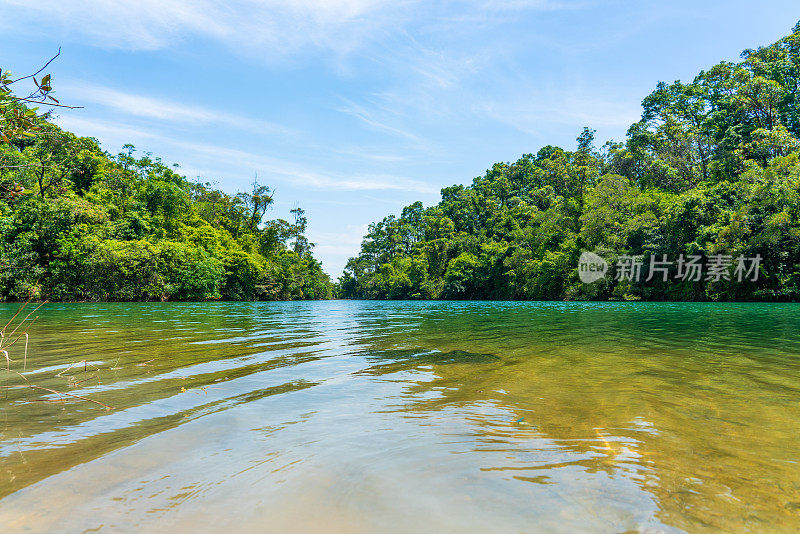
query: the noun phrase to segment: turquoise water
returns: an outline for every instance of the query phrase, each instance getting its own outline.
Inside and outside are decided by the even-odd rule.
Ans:
[[[11,347],[0,398],[0,522],[5,532],[100,531],[159,532],[228,528],[240,532],[453,532],[798,531],[800,521],[800,307],[793,305],[650,303],[328,302],[288,303],[138,303],[45,305],[31,328],[27,359],[22,341]],[[17,307],[3,305],[0,314],[10,317]],[[70,397],[68,392],[112,407]]]

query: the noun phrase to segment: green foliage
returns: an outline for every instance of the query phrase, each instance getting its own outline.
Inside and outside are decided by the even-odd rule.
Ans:
[[[609,142],[597,150],[592,129],[584,128],[573,152],[549,145],[512,163],[497,163],[467,186],[444,187],[440,204],[426,209],[418,202],[404,209],[400,217],[390,216],[370,226],[359,255],[349,261],[340,282],[340,293],[347,298],[554,299],[800,300],[800,23],[792,34],[768,47],[745,51],[739,64],[723,62],[698,75],[691,83],[661,83],[644,99],[642,119],[630,127],[625,143]],[[579,282],[576,269],[581,250],[594,250],[612,263],[622,256],[640,256],[646,265],[651,257],[725,254],[763,257],[760,280],[749,285],[727,281],[616,281],[609,278],[589,285]]]
[[[33,136],[38,129],[42,118],[47,116],[36,114],[36,108],[29,107],[30,104],[44,104],[52,106],[59,106],[58,101],[50,94],[52,90],[50,73],[45,75],[39,80],[35,77],[53,61],[55,56],[41,69],[35,74],[16,78],[7,70],[0,69],[0,143],[11,143],[15,141],[22,141]],[[33,90],[24,96],[14,96],[12,86],[28,79],[33,82]]]
[[[294,225],[282,220],[263,222],[263,218],[273,199],[268,188],[254,182],[253,191],[230,195],[206,185],[191,183],[148,153],[137,159],[133,146],[115,157],[103,152],[94,139],[80,138],[38,118],[36,135],[0,144],[0,300],[25,300],[30,297],[54,300],[180,300],[234,299],[239,300],[330,299],[334,287],[311,253],[312,246],[304,235],[307,222],[304,212],[298,207]]]

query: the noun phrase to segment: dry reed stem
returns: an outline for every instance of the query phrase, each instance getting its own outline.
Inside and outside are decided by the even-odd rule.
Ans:
[[[13,336],[13,335],[30,317],[32,315],[37,311],[45,304],[49,301],[46,300],[41,303],[25,317],[9,335],[9,337]],[[4,328],[3,332],[4,330],[5,332],[5,326]],[[38,316],[34,319],[38,318]]]
[[[30,385],[26,387],[34,389],[39,389],[51,392],[56,394],[60,396],[65,395],[75,398],[94,403],[103,406],[109,410],[113,410],[113,407],[96,400],[81,396],[65,392],[61,392],[48,388],[40,386]]]
[[[1,333],[5,333],[5,332],[8,327],[19,314],[28,304],[31,300],[30,298],[29,300],[24,303],[11,318],[6,324],[0,332]]]
[[[100,368],[99,368],[92,364],[88,364],[87,360],[80,360],[82,361],[75,362],[68,367],[68,368],[63,370],[56,375],[54,376],[60,377],[65,373],[73,368],[77,365],[81,363],[85,364],[84,365],[84,372],[87,372],[87,365],[88,365],[92,366],[95,370],[100,371]]]
[[[99,381],[99,375],[95,375],[90,377],[83,380],[77,381],[74,382],[69,385],[72,387],[77,387],[78,385],[88,381],[97,378]]]
[[[56,390],[41,386],[30,384],[25,385],[11,386],[0,386],[0,388],[8,390],[13,389],[21,389],[25,388],[46,391],[58,395],[60,401],[64,401],[63,396],[65,395],[74,398],[100,405],[109,410],[113,410],[113,407],[96,400],[86,397]],[[36,399],[37,402],[53,402],[46,399]]]
[[[10,333],[6,332],[9,327],[32,300],[28,299],[16,312],[0,331],[0,353],[4,355],[7,363],[7,373],[14,373],[21,377],[27,384],[16,386],[5,385],[0,387],[5,390],[25,388],[50,392],[60,397],[57,401],[46,399],[36,399],[27,402],[63,402],[66,396],[96,404],[104,407],[109,410],[113,410],[113,407],[99,401],[90,398],[45,387],[31,384],[27,377],[11,368],[11,360],[8,350],[21,339],[25,337],[25,344],[23,362],[23,370],[27,370],[27,356],[29,340],[28,328],[39,316],[29,321],[30,317],[49,301],[45,300],[23,318]],[[80,363],[84,363],[84,373],[89,365],[99,372],[100,368],[84,360],[72,364],[66,369],[57,374],[59,377]],[[10,343],[4,344],[14,336],[23,324],[27,327],[15,338]],[[98,375],[73,383],[73,388],[88,380],[100,377]]]

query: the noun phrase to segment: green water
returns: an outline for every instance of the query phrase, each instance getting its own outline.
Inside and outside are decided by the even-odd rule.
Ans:
[[[333,301],[299,303],[104,304],[46,305],[31,330],[25,375],[29,383],[97,400],[114,409],[68,397],[61,403],[54,393],[26,388],[5,389],[0,398],[0,523],[3,533],[68,531],[177,532],[227,529],[231,532],[719,532],[797,532],[800,523],[800,307],[790,305],[620,303],[388,303]],[[11,369],[23,370],[20,343],[11,349]],[[3,370],[1,385],[23,385],[20,376]],[[16,307],[2,306],[0,314],[8,316]]]

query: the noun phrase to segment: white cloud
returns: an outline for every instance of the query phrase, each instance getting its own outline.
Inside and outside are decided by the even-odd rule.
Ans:
[[[407,139],[416,143],[422,143],[421,139],[415,134],[400,127],[392,125],[387,122],[376,117],[375,111],[368,110],[364,107],[348,100],[346,104],[337,111],[354,116],[372,129]]]
[[[239,0],[226,3],[208,0],[40,0],[33,2],[26,0],[4,0],[0,3],[7,6],[6,20],[12,25],[28,22],[30,27],[40,28],[45,25],[68,30],[71,35],[81,35],[99,46],[135,50],[154,50],[166,47],[190,36],[199,36],[225,42],[233,46],[245,45],[282,54],[310,45],[324,47],[347,48],[367,31],[383,10],[396,9],[397,3],[377,0]]]
[[[293,133],[290,129],[280,125],[250,117],[227,113],[196,106],[191,106],[166,100],[123,92],[112,88],[87,84],[71,84],[67,83],[59,88],[59,94],[65,97],[74,105],[90,103],[108,107],[129,115],[178,123],[210,123],[228,126],[257,133],[274,133],[286,135]]]
[[[355,254],[359,249],[364,237],[368,231],[368,224],[360,225],[347,225],[344,232],[330,232],[318,231],[313,233],[312,240],[318,243],[315,248],[316,251],[323,252],[329,255],[345,255],[350,256]]]
[[[56,120],[63,127],[79,134],[96,137],[107,145],[119,146],[126,142],[157,142],[160,147],[170,147],[183,153],[181,160],[193,169],[210,169],[204,178],[227,175],[237,171],[250,177],[253,172],[279,178],[284,182],[322,190],[358,191],[389,190],[422,193],[437,193],[438,189],[426,183],[401,176],[365,173],[349,175],[319,171],[294,162],[231,148],[170,138],[159,134],[121,124],[68,116]],[[219,162],[225,162],[226,171],[213,172],[213,166]]]
[[[512,126],[522,132],[533,135],[542,135],[546,133],[540,130],[550,125],[571,125],[579,127],[622,129],[639,120],[641,109],[639,102],[617,95],[601,97],[588,94],[582,91],[565,92],[538,91],[534,84],[530,84],[524,96],[511,93],[502,100],[476,101],[474,111],[498,122]]]
[[[340,275],[348,259],[358,254],[360,250],[361,243],[368,230],[368,224],[361,225],[347,225],[342,232],[329,232],[309,231],[309,239],[316,244],[314,250],[315,256],[324,257],[325,271],[332,274],[336,277]]]
[[[488,10],[500,11],[507,10],[535,9],[542,11],[551,11],[577,9],[593,5],[596,1],[587,0],[583,1],[567,0],[563,1],[551,0],[489,0],[482,2],[474,2]]]
[[[12,24],[30,22],[38,19],[39,24],[30,26],[38,28],[48,25],[87,37],[97,45],[130,49],[151,50],[164,47],[177,37],[188,32],[223,36],[228,30],[224,22],[215,15],[211,2],[193,2],[186,0],[42,0],[35,2],[24,0],[5,0],[4,5],[17,8],[6,12],[6,20]]]
[[[332,148],[331,151],[336,154],[377,162],[390,163],[397,163],[407,161],[408,157],[405,155],[383,152],[361,147],[348,147],[344,148]]]
[[[378,174],[362,174],[346,175],[339,173],[320,172],[293,162],[240,150],[198,143],[176,140],[168,140],[172,145],[225,162],[236,161],[238,166],[251,168],[255,171],[273,176],[280,176],[286,181],[323,190],[348,190],[352,191],[391,190],[424,193],[435,193],[439,190],[423,182],[399,176]]]
[[[61,127],[78,135],[98,138],[108,145],[121,146],[128,142],[145,139],[151,140],[160,140],[162,137],[155,133],[129,126],[116,123],[110,123],[103,121],[97,121],[79,117],[74,114],[55,117],[55,122]]]
[[[341,54],[353,51],[372,39],[383,38],[388,34],[402,32],[407,22],[479,15],[487,16],[497,12],[517,10],[536,10],[541,11],[570,9],[587,4],[581,1],[531,0],[507,0],[498,2],[482,0],[451,0],[434,4],[418,0],[239,0],[224,2],[209,0],[36,0],[0,0],[0,6],[5,6],[1,25],[12,31],[25,27],[37,30],[59,31],[62,35],[104,47],[134,50],[155,50],[164,48],[189,37],[197,36],[222,42],[244,54],[269,54],[274,60],[306,48],[323,48]]]

